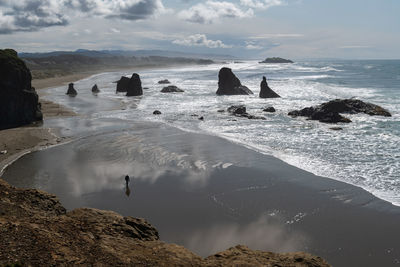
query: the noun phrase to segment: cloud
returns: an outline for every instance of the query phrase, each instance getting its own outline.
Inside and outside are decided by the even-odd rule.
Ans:
[[[248,37],[251,39],[273,39],[290,38],[300,38],[305,36],[303,34],[291,33],[274,33],[272,34],[264,34],[256,36]]]
[[[261,46],[253,43],[251,42],[247,42],[245,48],[245,49],[250,50],[260,50],[264,48],[264,47]]]
[[[240,0],[240,4],[244,6],[256,9],[267,9],[274,6],[279,6],[287,4],[282,0]]]
[[[344,46],[338,47],[341,49],[367,49],[372,47],[370,46],[356,45],[353,45],[349,46]]]
[[[233,46],[226,45],[220,40],[209,40],[206,35],[202,34],[195,34],[182,39],[178,39],[173,41],[174,45],[175,44],[186,46],[204,46],[210,48],[230,48]]]
[[[184,20],[195,23],[206,24],[210,24],[222,18],[244,18],[253,16],[253,10],[251,9],[244,11],[234,4],[229,2],[222,1],[208,1],[205,3],[201,3],[191,7],[187,10],[182,11],[179,13],[179,17]]]
[[[46,27],[67,25],[71,19],[69,15],[74,16],[98,16],[106,18],[116,18],[133,21],[146,19],[155,15],[166,12],[161,0],[22,0],[18,1],[4,0],[0,0],[0,6],[2,6],[2,11],[0,11],[0,34],[9,33],[20,31],[35,31]]]

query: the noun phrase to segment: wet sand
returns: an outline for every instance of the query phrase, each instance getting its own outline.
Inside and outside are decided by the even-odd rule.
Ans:
[[[96,127],[74,142],[26,155],[7,169],[4,179],[13,185],[21,187],[35,187],[58,195],[63,205],[70,209],[83,206],[116,211],[124,215],[146,218],[158,229],[162,240],[182,245],[203,256],[237,244],[243,244],[255,249],[283,252],[290,251],[304,251],[323,257],[334,266],[396,266],[400,258],[399,231],[400,219],[400,209],[357,187],[314,175],[289,165],[273,157],[258,153],[220,138],[199,134],[189,133],[161,124],[136,121],[127,128],[121,127],[122,121],[105,121],[96,119]],[[84,128],[87,123],[81,119],[77,125],[72,117],[66,126],[78,131],[80,127]],[[126,186],[124,178],[127,173],[131,176],[131,182]]]

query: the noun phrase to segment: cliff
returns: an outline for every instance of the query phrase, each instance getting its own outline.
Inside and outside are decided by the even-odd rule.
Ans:
[[[15,264],[39,266],[73,266],[78,265],[87,266],[91,265],[106,266],[247,266],[330,266],[327,262],[319,257],[304,253],[288,253],[282,254],[251,250],[244,246],[238,246],[205,258],[202,258],[181,246],[165,243],[159,240],[158,231],[145,220],[122,216],[114,212],[87,208],[82,208],[67,212],[60,203],[56,196],[35,189],[19,189],[11,186],[0,178],[0,265]]]

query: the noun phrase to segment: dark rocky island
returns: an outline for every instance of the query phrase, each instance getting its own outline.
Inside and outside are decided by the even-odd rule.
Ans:
[[[68,87],[67,92],[66,94],[73,97],[77,95],[78,94],[74,87],[74,84],[73,83],[69,83]]]
[[[43,116],[41,110],[41,106],[39,102],[39,98],[34,88],[31,84],[32,78],[30,71],[22,60],[18,57],[17,52],[11,49],[6,49],[4,50],[0,50],[0,71],[1,75],[0,84],[0,130],[19,126],[29,124],[33,122],[42,120]]]
[[[219,72],[218,79],[219,77],[218,84],[218,89],[216,93],[218,95],[246,95],[253,94],[253,93],[250,89],[245,86],[242,85],[240,81],[235,75],[230,68],[223,67]]]
[[[170,81],[167,79],[162,80],[158,81],[158,84],[170,84]]]
[[[263,76],[263,79],[260,85],[260,90],[259,97],[262,98],[279,98],[280,96],[269,87],[267,83],[266,78],[267,77]]]
[[[235,106],[230,106],[227,110],[230,114],[238,117],[242,117],[250,119],[259,119],[263,120],[267,119],[265,117],[252,115],[247,113],[246,108],[244,105],[233,105]]]
[[[293,61],[286,59],[285,59],[278,57],[273,57],[271,58],[267,58],[263,61],[259,62],[260,63],[267,63],[271,64],[284,63],[294,63]]]
[[[185,91],[181,89],[176,86],[172,85],[165,87],[160,91],[163,93],[178,92],[183,92]]]
[[[99,93],[100,91],[96,83],[92,88],[92,90],[91,88],[92,93]]]
[[[124,76],[122,76],[119,81],[117,81],[116,93],[117,92],[127,92],[127,90],[129,83],[130,79]]]
[[[133,73],[128,85],[127,89],[127,93],[126,96],[138,96],[143,95],[143,92],[140,77],[137,73]]]
[[[365,102],[355,99],[337,99],[322,104],[317,106],[309,107],[299,110],[295,110],[288,113],[292,117],[302,116],[307,117],[311,120],[317,120],[321,122],[330,123],[339,123],[337,122],[350,123],[351,120],[339,114],[340,113],[355,114],[360,113],[364,113],[372,116],[376,115],[390,117],[391,115],[387,110],[377,105]]]
[[[122,216],[114,212],[89,208],[80,208],[68,212],[60,203],[56,196],[34,189],[19,189],[11,186],[0,178],[0,266],[7,266],[153,266],[314,266],[326,267],[330,265],[322,258],[305,253],[276,253],[252,250],[244,246],[237,246],[211,256],[203,258],[181,246],[160,241],[157,229],[143,219]]]

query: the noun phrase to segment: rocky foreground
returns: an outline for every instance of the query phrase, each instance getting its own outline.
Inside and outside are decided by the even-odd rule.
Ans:
[[[252,250],[244,246],[237,246],[203,259],[181,246],[160,242],[157,230],[145,220],[122,216],[114,212],[87,208],[82,208],[67,212],[60,203],[56,196],[34,189],[19,189],[11,186],[0,178],[0,266],[17,263],[29,266],[69,266],[73,265],[120,266],[238,266],[330,266],[327,262],[321,258],[305,253],[286,253],[282,254]]]

